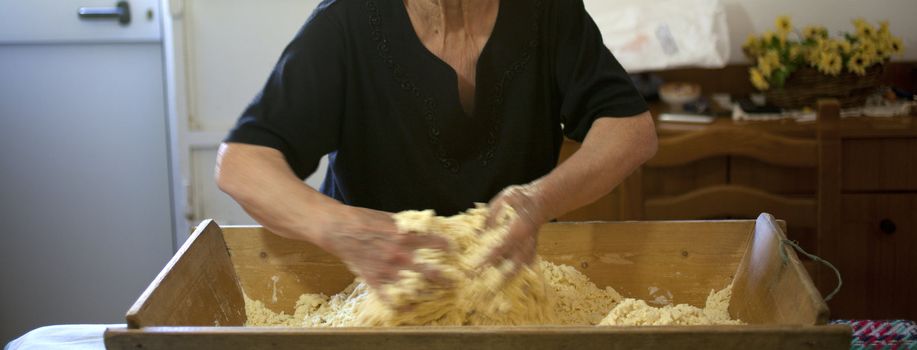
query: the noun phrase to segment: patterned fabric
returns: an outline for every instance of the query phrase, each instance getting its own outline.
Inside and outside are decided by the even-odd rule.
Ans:
[[[851,349],[856,350],[860,349],[917,350],[917,325],[914,321],[896,320],[883,321],[867,320],[837,320],[830,323],[841,325],[847,325],[851,327],[853,331],[853,337],[851,345]]]

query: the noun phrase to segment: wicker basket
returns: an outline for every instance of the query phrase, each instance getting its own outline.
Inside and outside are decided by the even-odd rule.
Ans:
[[[865,77],[846,71],[837,76],[831,76],[823,74],[814,68],[806,67],[796,70],[787,80],[783,88],[770,90],[765,93],[769,104],[786,109],[797,109],[814,106],[819,98],[834,98],[840,101],[842,107],[859,107],[864,104],[868,96],[874,92],[879,86],[881,77],[884,70],[884,65],[875,65],[867,69]]]

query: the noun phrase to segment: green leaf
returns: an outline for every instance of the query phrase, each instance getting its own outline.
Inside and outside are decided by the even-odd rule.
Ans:
[[[788,69],[784,68],[780,68],[774,72],[771,79],[773,85],[779,88],[783,87],[789,75]]]

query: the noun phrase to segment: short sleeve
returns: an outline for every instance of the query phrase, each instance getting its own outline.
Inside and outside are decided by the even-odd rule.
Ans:
[[[283,52],[262,90],[244,111],[224,142],[251,144],[274,148],[280,151],[298,177],[306,178],[315,171],[321,157],[336,150],[338,145],[342,115],[345,78],[344,63],[345,47],[341,25],[321,6],[309,19]]]
[[[562,98],[560,110],[566,136],[580,142],[584,139],[594,121],[602,117],[625,117],[637,115],[648,110],[646,103],[634,86],[628,74],[604,44],[601,34],[595,23],[586,11],[582,0],[558,0],[555,5],[556,11],[555,43],[556,51],[555,69],[557,82]]]

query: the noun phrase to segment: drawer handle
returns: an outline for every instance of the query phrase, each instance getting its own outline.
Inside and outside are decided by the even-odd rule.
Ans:
[[[131,21],[131,15],[130,6],[127,1],[119,1],[115,7],[108,8],[84,7],[79,8],[78,14],[81,19],[110,19],[117,20],[122,25],[128,25]]]
[[[887,219],[885,219],[880,222],[880,230],[886,234],[890,235],[895,233],[897,229],[896,225],[893,220]]]

